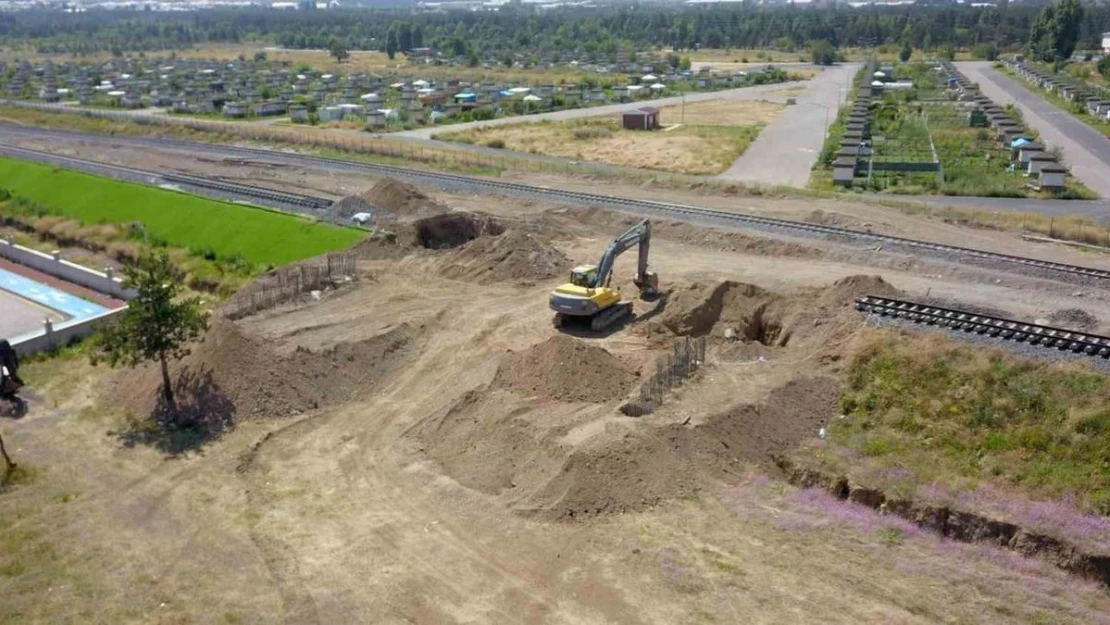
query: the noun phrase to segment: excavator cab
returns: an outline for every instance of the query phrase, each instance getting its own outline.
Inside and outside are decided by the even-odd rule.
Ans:
[[[597,286],[596,282],[597,278],[597,265],[582,265],[571,269],[570,283],[577,287],[590,288]]]

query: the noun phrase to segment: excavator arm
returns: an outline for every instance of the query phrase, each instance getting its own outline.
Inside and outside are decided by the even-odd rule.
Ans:
[[[592,287],[609,286],[615,261],[620,255],[634,246],[639,246],[637,272],[634,282],[642,290],[654,291],[657,287],[654,275],[648,272],[648,262],[651,233],[651,227],[650,220],[645,219],[612,241],[603,254],[598,264],[595,282]]]

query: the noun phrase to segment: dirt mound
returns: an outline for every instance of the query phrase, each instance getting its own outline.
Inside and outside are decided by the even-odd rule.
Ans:
[[[880,275],[852,275],[838,280],[830,286],[823,289],[820,296],[816,301],[817,306],[821,308],[840,308],[852,305],[855,300],[868,295],[891,297],[900,297],[902,293],[884,280]]]
[[[703,486],[707,480],[729,480],[742,476],[751,463],[775,472],[773,457],[795,449],[804,441],[814,438],[838,409],[840,385],[834,378],[804,377],[793,380],[772,392],[765,403],[740,405],[712,416],[695,426],[674,423],[654,428],[649,427],[619,438],[604,436],[594,445],[585,446],[571,454],[561,472],[533,498],[531,511],[545,518],[572,518],[602,513],[634,510],[685,494]]]
[[[354,215],[360,213],[369,213],[376,216],[380,214],[380,209],[364,199],[359,195],[349,195],[333,203],[327,210],[328,214],[335,220],[348,220]]]
[[[632,390],[637,376],[615,357],[604,349],[564,335],[557,335],[523,351],[509,353],[501,360],[491,388],[509,390],[526,395],[536,395],[565,402],[605,402],[625,396]]]
[[[480,237],[465,244],[443,259],[444,264],[443,275],[450,278],[473,280],[482,283],[513,281],[528,281],[545,280],[561,275],[569,265],[569,260],[560,250],[541,240],[535,235],[513,230],[509,230],[498,236]]]
[[[1090,332],[1095,330],[1099,327],[1099,322],[1098,318],[1083,309],[1075,308],[1054,311],[1048,318],[1050,325],[1061,327],[1067,329],[1086,332]]]
[[[262,339],[246,335],[232,322],[216,318],[203,340],[193,346],[190,354],[170,368],[181,416],[196,419],[233,419],[288,416],[353,399],[405,360],[413,343],[414,329],[404,325],[365,341],[341,344],[331,349],[317,352],[301,348],[290,354],[278,354]],[[141,416],[158,414],[165,407],[159,405],[161,376],[158,366],[150,366],[123,373],[109,396],[111,401]]]
[[[460,484],[499,497],[505,504],[522,513],[549,519],[579,518],[604,513],[637,510],[702,488],[714,481],[738,478],[753,463],[774,471],[772,456],[794,450],[801,442],[816,436],[818,431],[836,411],[839,394],[839,382],[829,377],[800,377],[773,391],[764,403],[735,405],[694,425],[680,422],[616,417],[604,406],[541,403],[508,393],[478,389],[467,394],[443,414],[422,424],[409,434],[419,439],[423,450]]]
[[[446,213],[451,210],[445,205],[433,199],[413,185],[391,178],[386,177],[380,180],[369,189],[356,196],[361,202],[388,212],[397,217],[424,217]]]
[[[459,247],[483,235],[500,235],[505,231],[499,221],[489,216],[475,213],[455,212],[422,219],[414,223],[414,240],[416,245],[429,249],[447,249]]]
[[[782,332],[781,324],[776,320],[780,315],[783,302],[782,298],[753,285],[730,281],[726,281],[713,285],[705,285],[696,283],[669,295],[664,312],[657,323],[673,334],[683,336],[701,336],[717,332],[721,334],[730,329],[745,339],[770,345],[785,344],[790,337]]]

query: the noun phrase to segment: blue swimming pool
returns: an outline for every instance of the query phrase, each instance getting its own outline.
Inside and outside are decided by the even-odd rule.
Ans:
[[[81,319],[98,315],[107,312],[108,308],[86,300],[25,277],[0,268],[0,288],[37,303],[60,312],[70,318]]]

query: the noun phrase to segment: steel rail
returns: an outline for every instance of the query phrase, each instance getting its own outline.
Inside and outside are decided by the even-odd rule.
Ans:
[[[1093,357],[1110,358],[1110,337],[943,307],[878,296],[867,296],[856,300],[855,306],[860,312],[905,320],[918,324],[940,326],[956,330],[1036,345],[1046,348],[1085,354]]]

